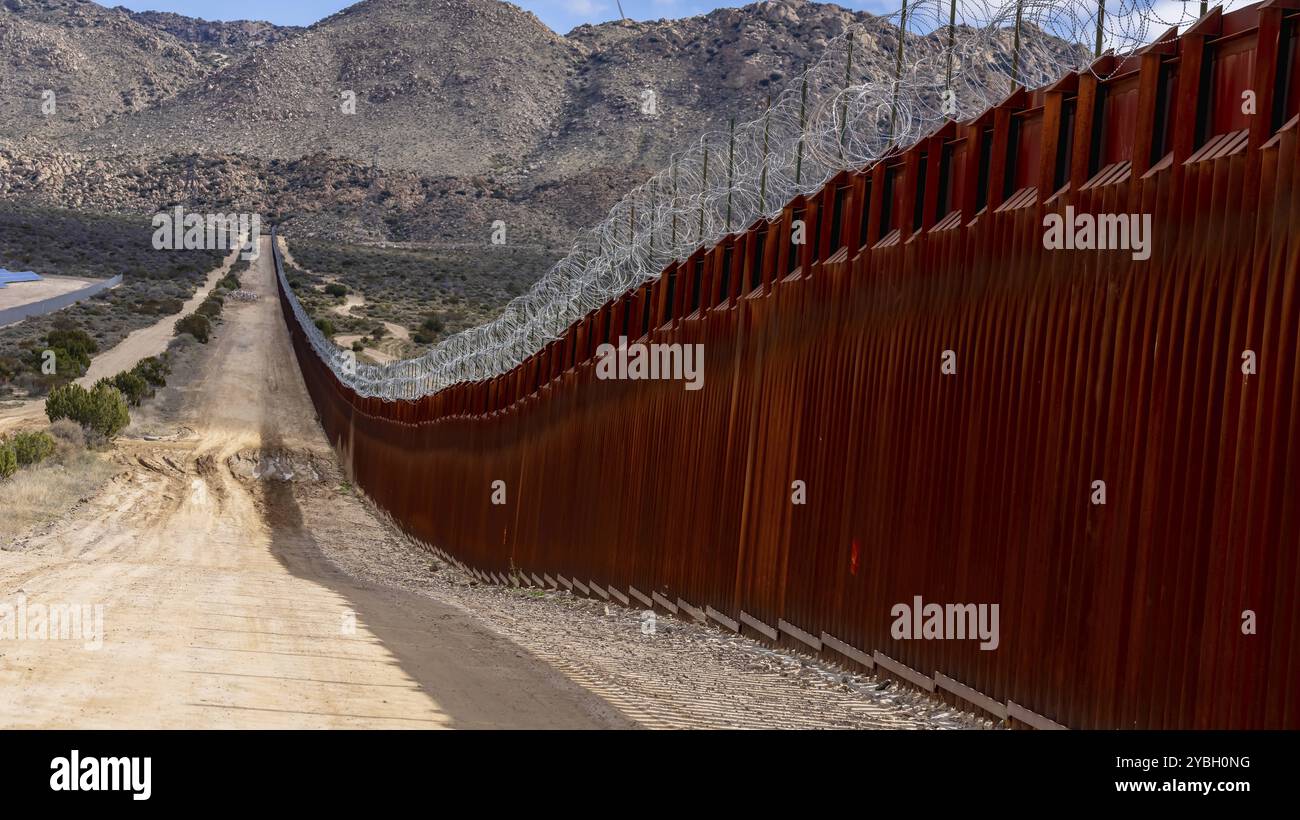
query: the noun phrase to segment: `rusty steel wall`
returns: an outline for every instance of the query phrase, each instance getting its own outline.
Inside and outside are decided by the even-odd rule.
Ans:
[[[656,608],[690,607],[774,630],[780,643],[874,662],[1028,723],[1087,728],[1300,727],[1300,606],[1300,379],[1296,376],[1300,255],[1294,10],[1273,2],[1225,16],[1212,14],[1179,39],[1104,66],[1104,82],[1086,74],[1010,98],[1003,106],[790,204],[783,219],[753,227],[665,272],[664,278],[595,313],[509,375],[409,402],[388,403],[351,394],[314,355],[286,307],[297,353],[323,426],[361,487],[413,535],[480,571],[520,579],[561,578],[627,597],[654,596]],[[598,380],[593,349],[626,329],[635,341],[704,345],[704,389],[689,392],[680,381]],[[914,601],[999,605],[1000,646],[985,652],[972,640],[895,640],[892,607]],[[1153,253],[1044,249],[1044,214],[1150,214]],[[1247,83],[1268,112],[1242,130],[1218,132],[1206,107],[1234,103]],[[1106,155],[1107,112],[1121,111],[1136,133],[1128,158]],[[1244,50],[1257,52],[1218,77],[1218,49]],[[812,227],[807,247],[783,242],[798,217]],[[1027,133],[1040,168],[1017,163]],[[793,481],[806,483],[806,504],[792,504]],[[944,350],[955,353],[955,374],[940,372]],[[506,504],[491,503],[496,480],[505,482]],[[1244,351],[1257,355],[1257,373],[1243,373]],[[1254,611],[1256,634],[1243,634],[1244,611]],[[1132,106],[1105,106],[1130,89]],[[1095,503],[1095,481],[1105,481],[1105,504]]]

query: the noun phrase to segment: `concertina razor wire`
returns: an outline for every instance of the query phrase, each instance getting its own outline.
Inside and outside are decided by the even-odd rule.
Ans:
[[[896,13],[853,24],[831,41],[818,60],[788,82],[755,119],[706,133],[613,207],[603,222],[579,236],[570,251],[490,322],[452,335],[419,357],[378,365],[358,363],[354,354],[335,345],[317,327],[294,294],[277,259],[277,275],[312,348],[342,382],[359,395],[391,401],[417,399],[461,382],[478,382],[508,372],[595,309],[660,276],[665,267],[763,218],[776,217],[791,198],[816,191],[841,170],[859,169],[915,143],[949,120],[965,121],[1002,102],[1016,86],[1035,88],[1089,67],[1100,53],[1126,54],[1200,18],[1202,4],[1177,0],[1124,0],[1109,7],[1097,0],[923,0],[907,3]]]

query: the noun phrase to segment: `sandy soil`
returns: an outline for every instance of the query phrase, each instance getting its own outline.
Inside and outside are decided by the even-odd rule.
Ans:
[[[181,435],[170,441],[120,441],[115,456],[121,472],[103,490],[64,520],[15,542],[16,551],[0,552],[0,604],[102,606],[104,631],[98,650],[91,633],[74,640],[0,639],[0,728],[19,727],[596,727],[633,725],[619,712],[455,605],[347,575],[323,555],[312,522],[329,521],[335,551],[393,539],[391,532],[340,480],[293,358],[274,287],[268,245],[245,279],[257,302],[228,302],[218,337],[204,352],[195,383],[180,391],[174,422]]]
[[[343,316],[350,316],[353,307],[361,307],[365,305],[365,300],[362,295],[352,292],[345,295],[343,303],[332,307],[331,310],[335,314]]]
[[[0,310],[3,310],[58,296],[87,287],[101,280],[59,276],[46,276],[42,280],[34,282],[20,282],[12,283],[0,289]]]

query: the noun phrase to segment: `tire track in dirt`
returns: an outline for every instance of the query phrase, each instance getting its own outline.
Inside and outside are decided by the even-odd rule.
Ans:
[[[321,434],[290,348],[273,282],[268,246],[245,278],[259,300],[227,304],[221,327],[170,422],[195,432],[176,441],[120,441],[115,456],[123,470],[102,492],[67,519],[20,542],[21,551],[0,553],[0,592],[8,602],[21,596],[27,607],[75,605],[103,613],[97,649],[92,628],[67,640],[0,639],[0,727],[157,728],[276,727],[476,727],[583,728],[632,725],[616,710],[453,606],[347,577],[322,556],[314,533],[305,526],[294,485],[305,482],[334,507],[349,501],[330,499],[333,455]],[[387,537],[382,523],[365,515],[348,537],[359,540]],[[285,476],[284,459],[323,467]]]

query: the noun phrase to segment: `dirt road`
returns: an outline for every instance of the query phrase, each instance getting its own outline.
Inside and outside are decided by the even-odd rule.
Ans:
[[[120,441],[121,473],[110,486],[66,520],[19,543],[17,552],[0,552],[0,602],[31,612],[64,605],[103,609],[102,647],[86,624],[66,641],[0,636],[0,727],[595,727],[631,725],[619,712],[461,610],[421,595],[351,578],[322,556],[316,539],[328,536],[335,551],[393,537],[338,477],[292,355],[274,287],[268,239],[262,253],[244,281],[262,298],[252,303],[228,302],[223,323],[193,382],[180,390],[174,423],[185,435],[175,442]]]

